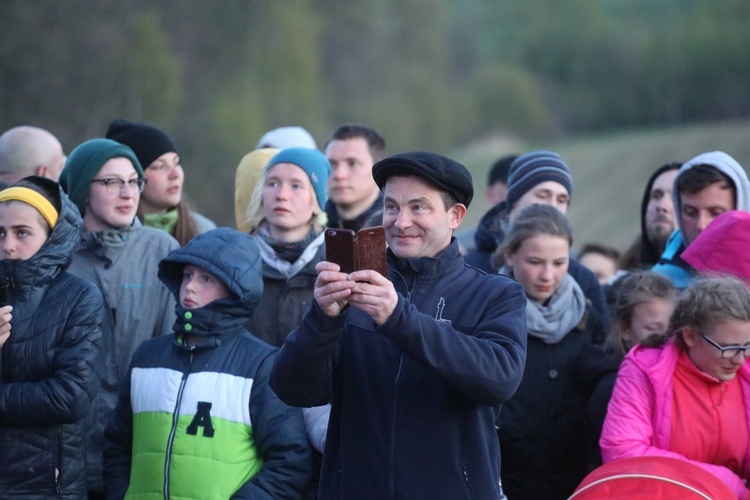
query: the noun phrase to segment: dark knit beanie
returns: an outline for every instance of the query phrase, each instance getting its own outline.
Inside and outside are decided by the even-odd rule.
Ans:
[[[414,175],[424,178],[439,188],[451,194],[456,201],[468,207],[474,195],[472,178],[470,173],[463,165],[456,161],[436,153],[419,151],[394,155],[379,161],[373,165],[373,177],[382,192],[388,177],[395,175]]]
[[[86,203],[89,196],[91,182],[99,172],[104,164],[112,158],[123,157],[131,161],[140,179],[145,177],[142,167],[132,149],[118,142],[107,139],[94,139],[85,142],[74,149],[68,157],[60,176],[59,183],[68,196],[78,209],[82,217],[85,213]]]
[[[519,156],[511,165],[508,178],[507,189],[507,205],[512,209],[519,199],[526,193],[539,184],[548,181],[557,182],[565,187],[570,197],[572,193],[572,178],[569,168],[557,153],[546,151],[536,151]]]
[[[110,124],[106,134],[106,138],[114,140],[122,144],[129,146],[134,152],[144,169],[151,165],[155,160],[165,153],[172,152],[178,153],[177,148],[165,132],[155,127],[145,123],[133,122],[122,119],[117,119]]]
[[[265,168],[264,173],[266,172],[273,166],[280,163],[289,163],[300,167],[307,175],[313,187],[320,208],[324,211],[327,200],[327,179],[331,172],[331,167],[330,163],[323,153],[315,149],[299,147],[294,147],[283,149],[271,158]]]

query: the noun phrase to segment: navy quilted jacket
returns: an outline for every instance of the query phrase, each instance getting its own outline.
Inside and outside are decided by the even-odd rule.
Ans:
[[[82,222],[74,205],[61,193],[63,205],[59,220],[49,238],[37,253],[28,260],[0,260],[0,277],[9,279],[8,302],[14,306],[11,335],[1,350],[0,381],[0,498],[85,498],[87,489],[85,465],[85,432],[83,423],[99,386],[102,364],[100,317],[103,308],[101,295],[93,284],[72,275],[66,271],[80,237]]]

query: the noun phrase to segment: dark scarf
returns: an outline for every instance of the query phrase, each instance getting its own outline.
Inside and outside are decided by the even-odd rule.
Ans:
[[[285,242],[279,241],[271,236],[267,225],[262,227],[258,233],[258,237],[262,239],[272,248],[278,257],[290,263],[296,262],[305,250],[319,234],[312,227],[305,237],[301,240],[296,242]]]

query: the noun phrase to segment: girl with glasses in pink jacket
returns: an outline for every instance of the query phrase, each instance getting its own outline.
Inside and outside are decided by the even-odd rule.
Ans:
[[[750,293],[744,283],[732,278],[711,278],[697,281],[684,291],[671,318],[665,342],[657,347],[637,346],[630,351],[622,363],[603,427],[600,443],[604,463],[629,457],[658,456],[678,458],[702,467],[724,481],[740,499],[750,498],[746,482],[750,475],[750,369],[746,362],[750,352]]]

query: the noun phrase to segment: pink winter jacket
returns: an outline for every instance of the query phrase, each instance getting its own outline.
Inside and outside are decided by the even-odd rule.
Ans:
[[[635,347],[625,358],[620,368],[601,433],[600,446],[604,463],[625,458],[645,456],[661,456],[682,459],[699,466],[715,475],[729,486],[739,499],[744,499],[748,490],[740,477],[725,467],[686,459],[681,455],[668,451],[670,439],[673,390],[673,375],[679,354],[679,349],[673,341],[659,348]],[[744,396],[746,418],[750,428],[750,368],[747,363],[738,372]],[[746,457],[744,476],[750,478],[750,448]]]

